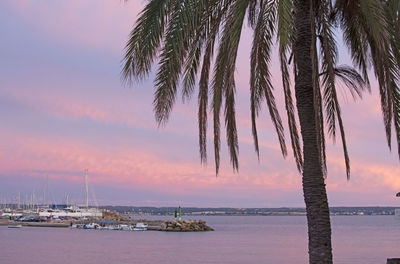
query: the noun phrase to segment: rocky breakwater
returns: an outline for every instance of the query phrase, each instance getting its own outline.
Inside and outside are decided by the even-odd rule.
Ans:
[[[193,232],[210,231],[214,231],[214,229],[206,225],[206,222],[201,220],[178,220],[176,221],[167,221],[161,224],[160,229],[160,231],[179,232]]]

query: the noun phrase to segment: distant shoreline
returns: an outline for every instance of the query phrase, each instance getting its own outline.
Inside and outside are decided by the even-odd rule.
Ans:
[[[306,215],[306,208],[293,208],[289,207],[273,208],[209,208],[187,207],[182,207],[182,214],[189,216],[225,215],[230,216],[252,216],[256,215],[263,216],[299,216]],[[400,207],[388,207],[370,206],[368,207],[331,207],[330,210],[331,215],[395,215],[395,209],[400,208]],[[116,211],[121,214],[126,214],[161,215],[172,215],[176,208],[172,207],[145,207],[123,206],[101,206],[100,208]]]

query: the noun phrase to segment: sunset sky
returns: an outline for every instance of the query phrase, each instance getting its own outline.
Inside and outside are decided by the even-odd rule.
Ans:
[[[258,121],[261,156],[259,163],[255,153],[251,134],[249,92],[249,56],[251,33],[247,28],[243,33],[236,74],[237,86],[237,121],[239,129],[240,161],[240,173],[233,173],[227,153],[226,140],[222,138],[221,173],[216,177],[213,159],[211,123],[208,130],[208,162],[206,166],[200,164],[198,149],[197,120],[197,94],[185,105],[179,100],[166,127],[158,129],[152,110],[154,74],[142,83],[124,86],[120,78],[123,50],[129,33],[145,0],[131,0],[126,3],[121,0],[1,0],[0,8],[0,202],[7,198],[10,203],[20,192],[23,198],[31,197],[33,192],[40,201],[47,182],[51,202],[63,202],[67,194],[74,203],[82,203],[84,169],[88,167],[90,186],[100,204],[148,206],[249,207],[279,207],[283,206],[304,207],[300,177],[290,153],[286,160],[281,155],[276,135],[265,107]],[[372,94],[366,93],[362,101],[353,102],[349,93],[340,88],[340,95],[352,169],[351,181],[346,180],[343,156],[339,137],[336,144],[328,140],[328,171],[327,186],[330,206],[383,205],[400,206],[400,199],[395,199],[395,193],[400,191],[400,169],[396,145],[390,153],[386,143],[376,81],[372,81]],[[283,94],[278,63],[275,58],[272,64],[273,82],[281,113],[287,127],[282,96]],[[340,48],[343,63],[349,62],[346,48]]]

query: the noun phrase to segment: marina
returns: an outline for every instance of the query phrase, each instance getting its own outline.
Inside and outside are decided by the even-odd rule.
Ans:
[[[48,177],[46,177],[46,185],[43,191],[42,204],[35,203],[36,197],[35,193],[32,193],[30,201],[26,202],[21,199],[21,193],[18,193],[16,204],[8,204],[3,201],[0,211],[1,224],[13,225],[13,223],[20,223],[19,225],[43,227],[66,227],[71,226],[76,223],[81,223],[86,224],[87,221],[96,221],[103,218],[118,217],[118,214],[110,212],[109,210],[101,210],[96,206],[89,206],[89,194],[88,173],[88,169],[84,169],[84,204],[80,206],[76,205],[69,205],[68,198],[68,194],[66,197],[66,205],[52,205],[48,204],[49,191],[48,184]],[[97,206],[97,202],[94,197],[93,201]]]
[[[84,169],[84,202],[82,206],[74,205],[69,205],[67,200],[65,205],[46,205],[48,194],[48,177],[46,180],[46,184],[42,199],[43,203],[40,205],[34,203],[34,193],[31,197],[31,203],[21,206],[21,193],[18,194],[18,204],[9,204],[3,203],[0,209],[0,226],[7,226],[10,228],[33,227],[63,228],[80,229],[103,230],[138,231],[145,231],[149,230],[156,231],[188,232],[213,231],[212,228],[206,225],[205,221],[195,220],[181,220],[182,212],[181,207],[175,210],[175,220],[155,220],[133,219],[129,216],[122,215],[115,211],[104,209],[99,209],[98,206],[91,206],[89,199],[88,169]],[[93,194],[93,203],[97,205],[97,202]]]
[[[95,208],[88,208],[84,209],[77,209],[72,212],[65,209],[47,209],[36,212],[19,210],[6,213],[0,218],[0,226],[7,226],[10,228],[33,227],[60,228],[82,229],[103,230],[141,231],[145,231],[149,230],[154,231],[193,232],[206,231],[212,231],[213,229],[207,225],[205,221],[197,220],[167,219],[163,220],[149,219],[134,219],[119,214],[119,213],[104,209],[100,210]]]

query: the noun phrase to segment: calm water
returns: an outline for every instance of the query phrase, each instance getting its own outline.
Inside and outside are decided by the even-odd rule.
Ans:
[[[159,263],[166,264],[215,263],[250,264],[254,263],[289,264],[307,263],[306,218],[302,217],[289,216],[285,217],[259,216],[236,217],[224,216],[201,217],[217,231],[211,232],[195,233],[137,232],[58,229],[26,227],[19,229],[9,229],[5,227],[0,227],[0,264],[26,263],[39,264],[58,264],[83,263],[87,264],[132,263]],[[385,264],[388,257],[400,257],[400,221],[392,216],[332,216],[333,232],[334,260],[335,264]]]

